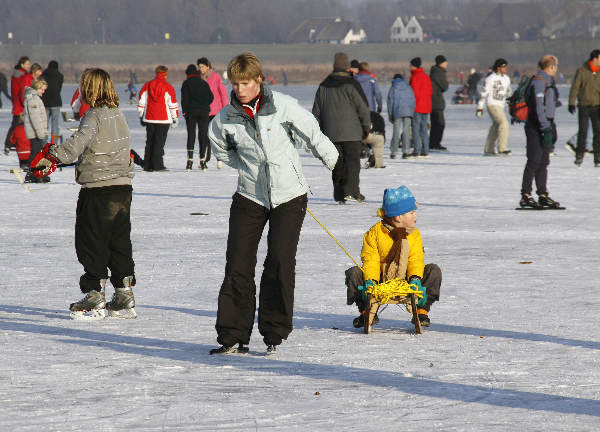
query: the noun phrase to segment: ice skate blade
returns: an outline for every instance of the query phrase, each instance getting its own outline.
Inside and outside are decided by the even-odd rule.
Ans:
[[[128,308],[130,309],[114,310],[108,309],[108,315],[110,318],[123,319],[135,319],[137,318],[137,314],[135,310],[135,308]]]
[[[73,320],[94,321],[103,320],[105,319],[106,313],[105,309],[94,309],[89,311],[71,311],[70,318]]]

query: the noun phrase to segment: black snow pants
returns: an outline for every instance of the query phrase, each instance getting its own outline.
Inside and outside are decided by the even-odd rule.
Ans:
[[[340,155],[336,164],[332,172],[332,177],[334,193],[334,199],[337,201],[343,201],[346,196],[352,196],[357,197],[360,193],[359,181],[360,171],[360,156],[362,143],[359,141],[351,142],[338,142],[334,143]]]
[[[204,110],[196,109],[187,113],[185,117],[187,130],[187,151],[188,159],[192,159],[195,145],[196,133],[196,126],[198,130],[199,154],[199,159],[207,162],[210,156],[210,148],[208,136],[209,112]]]
[[[226,258],[225,276],[219,293],[216,326],[218,343],[226,346],[249,343],[254,321],[256,298],[255,271],[258,247],[265,225],[269,223],[267,242],[268,247],[260,284],[258,319],[259,331],[266,345],[279,345],[291,332],[293,328],[292,322],[295,280],[295,259],[300,232],[306,212],[307,196],[304,194],[274,208],[268,209],[237,193],[233,197],[230,213]]]
[[[144,158],[144,171],[163,170],[165,169],[163,158],[164,154],[164,148],[170,126],[169,124],[150,123],[146,123],[146,142]]]
[[[108,279],[108,268],[111,273],[110,281],[114,287],[123,287],[123,277],[134,275],[134,262],[132,256],[130,212],[132,196],[132,187],[128,185],[120,185],[94,188],[82,188],[79,194],[76,213],[75,236],[75,244],[76,252],[79,262],[83,265],[85,273],[80,277],[80,288],[83,293],[101,289],[100,279]],[[131,284],[135,285],[135,277]]]

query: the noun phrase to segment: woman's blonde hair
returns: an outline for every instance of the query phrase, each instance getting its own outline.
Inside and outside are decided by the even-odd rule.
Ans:
[[[227,68],[228,79],[233,82],[236,81],[250,80],[263,81],[264,77],[260,61],[252,52],[247,52],[235,56],[230,62]]]
[[[82,75],[80,82],[80,90],[82,99],[89,105],[92,107],[100,107],[104,106],[110,108],[117,108],[119,105],[119,98],[114,88],[114,85],[108,72],[98,68],[93,68],[89,69],[86,69]]]
[[[44,87],[48,87],[48,85],[46,81],[42,78],[37,78],[33,80],[31,86],[35,91]]]

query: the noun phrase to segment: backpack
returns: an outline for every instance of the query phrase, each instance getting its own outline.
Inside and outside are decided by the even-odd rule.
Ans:
[[[524,75],[521,79],[516,90],[511,96],[508,101],[509,114],[511,118],[511,124],[518,123],[526,121],[529,115],[528,96],[528,92],[532,79],[539,79],[545,82],[541,77],[529,76]],[[546,92],[548,88],[547,86],[545,92]]]
[[[509,114],[511,118],[511,124],[523,122],[528,118],[529,112],[529,108],[527,104],[527,90],[533,77],[531,76],[523,75],[516,89],[509,99],[508,104]]]

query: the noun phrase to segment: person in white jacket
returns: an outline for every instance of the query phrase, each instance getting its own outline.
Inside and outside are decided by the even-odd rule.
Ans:
[[[483,106],[486,105],[489,115],[492,120],[492,124],[489,130],[484,149],[484,155],[488,156],[503,155],[508,155],[512,152],[508,148],[508,143],[509,123],[505,111],[507,99],[512,95],[511,84],[510,78],[507,74],[507,63],[506,59],[498,58],[493,65],[493,72],[486,78],[483,90],[477,108],[476,114],[478,118],[482,118],[483,114]],[[497,152],[494,150],[497,142]]]
[[[31,145],[28,165],[43,148],[48,138],[48,123],[45,108],[41,98],[48,86],[47,82],[43,79],[37,78],[32,82],[31,87],[26,87],[24,94],[24,113],[23,117],[26,136],[29,140]],[[32,183],[47,182],[50,178],[38,179],[29,171],[28,171],[24,182]]]

